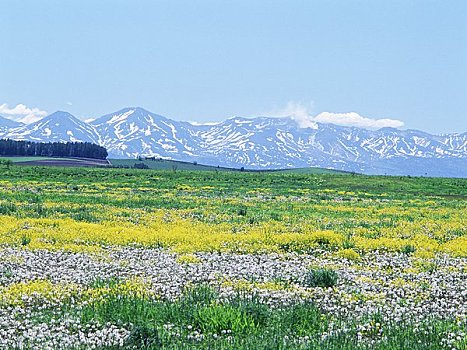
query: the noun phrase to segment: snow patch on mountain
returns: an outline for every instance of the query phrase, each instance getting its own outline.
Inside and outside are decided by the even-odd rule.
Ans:
[[[222,122],[198,124],[172,120],[137,107],[130,107],[98,118],[89,123],[84,122],[65,112],[57,112],[27,126],[0,117],[0,136],[4,138],[49,142],[56,141],[80,141],[97,143],[107,148],[110,158],[158,157],[218,166],[241,167],[260,169],[270,169],[314,166],[374,174],[426,175],[439,176],[467,176],[467,133],[442,135],[433,135],[417,130],[400,130],[393,127],[386,127],[375,130],[319,122],[304,114],[296,113],[278,118],[261,117],[253,118],[233,117]]]

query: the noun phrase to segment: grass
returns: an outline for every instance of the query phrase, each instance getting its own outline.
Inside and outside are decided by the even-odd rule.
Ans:
[[[47,160],[52,160],[57,158],[47,157],[34,156],[28,157],[22,157],[18,156],[20,157],[0,157],[0,160],[10,160],[14,163],[28,162],[32,161]]]
[[[242,249],[246,252],[262,251],[305,252],[317,246],[332,251],[352,248],[358,252],[380,249],[414,254],[420,251],[444,251],[462,255],[465,251],[467,179],[410,178],[406,177],[377,177],[354,175],[279,173],[209,172],[120,169],[82,169],[82,168],[13,167],[2,169],[0,176],[0,220],[3,224],[0,233],[12,232],[0,238],[0,243],[21,241],[21,236],[26,234],[31,240],[28,246],[37,248],[39,243],[54,241],[55,247],[80,241],[97,245],[138,243],[143,245],[168,247],[183,252]],[[23,229],[25,219],[30,229]],[[43,231],[44,225],[54,229]],[[115,234],[125,228],[123,233]]]
[[[188,171],[229,171],[240,170],[238,169],[233,169],[222,167],[212,166],[197,164],[194,162],[186,162],[169,160],[161,159],[147,160],[127,159],[110,159],[112,166],[119,167],[130,168],[134,168],[135,165],[139,165],[143,164],[153,170]]]
[[[319,287],[328,288],[332,287],[337,284],[338,277],[337,273],[331,269],[312,269],[308,271],[306,277],[305,282],[308,286],[313,287]]]
[[[346,282],[347,268],[361,271],[364,278],[383,271],[382,265],[362,266],[361,259],[374,253],[392,252],[398,261],[410,261],[409,267],[427,278],[437,269],[444,269],[433,260],[436,255],[455,257],[462,263],[467,255],[467,179],[396,177],[296,172],[193,171],[118,169],[27,167],[12,166],[0,168],[0,243],[3,248],[24,252],[49,250],[78,252],[96,259],[106,259],[104,252],[107,247],[163,248],[172,254],[177,273],[197,272],[197,264],[207,264],[200,252],[211,252],[214,257],[225,253],[246,254],[260,259],[263,252],[282,257],[311,255],[316,261],[325,256],[327,266],[306,266],[304,280],[248,280],[222,281],[215,287],[202,284],[187,287],[183,294],[172,299],[159,298],[157,293],[149,293],[145,284],[122,278],[100,278],[87,285],[57,284],[46,278],[28,281],[16,281],[14,256],[4,258],[1,279],[9,282],[0,289],[1,300],[9,305],[22,305],[23,297],[60,298],[63,314],[75,316],[84,324],[116,324],[131,330],[124,348],[160,349],[439,349],[447,333],[460,332],[466,324],[454,319],[433,318],[419,323],[416,319],[388,320],[375,313],[368,315],[363,329],[360,320],[324,310],[320,304],[304,297],[284,304],[266,304],[258,290],[274,294],[299,289],[309,296],[323,288],[332,296]],[[57,316],[57,312],[40,306],[37,323]],[[404,270],[397,283],[413,283],[410,277],[417,273]],[[363,302],[372,295],[360,291],[347,297]],[[226,298],[221,290],[223,282],[236,293]],[[346,267],[336,271],[335,260],[345,261]],[[465,338],[452,342],[459,348],[465,345]],[[384,277],[397,279],[388,272]],[[203,281],[214,277],[200,276]],[[459,274],[466,273],[451,266]]]
[[[0,157],[0,162],[9,160],[13,163],[19,164],[24,163],[37,162],[36,166],[47,166],[47,161],[57,161],[64,162],[68,161],[75,164],[93,162],[106,162],[98,159],[78,158],[54,157],[30,156],[14,156],[10,157]]]
[[[455,320],[443,320],[435,319],[418,325],[381,320],[374,316],[369,319],[369,327],[362,331],[350,320],[344,318],[336,319],[329,315],[324,314],[312,303],[301,303],[282,308],[273,308],[261,303],[255,298],[244,299],[240,294],[228,300],[220,300],[215,291],[203,284],[186,291],[185,295],[173,302],[148,300],[135,297],[111,297],[102,302],[87,305],[79,312],[84,322],[98,321],[103,324],[107,322],[115,324],[133,324],[133,330],[124,347],[146,349],[374,349],[372,339],[384,334],[384,340],[378,344],[378,349],[440,349],[441,335],[451,330],[460,330]],[[366,337],[366,342],[359,341],[359,332]],[[329,332],[327,337],[319,337],[324,332]],[[335,332],[329,327],[333,323]]]
[[[305,168],[300,168],[286,169],[276,170],[279,172],[287,173],[308,174],[341,174],[343,175],[347,174],[349,175],[353,173],[339,170],[330,169],[315,167],[307,167]]]
[[[152,170],[191,171],[241,171],[241,168],[231,168],[198,164],[195,162],[186,162],[162,159],[154,159],[148,160],[144,159],[140,160],[134,159],[110,159],[111,164],[116,167],[130,168],[134,168],[135,165],[140,166],[143,164]],[[327,169],[315,167],[311,167],[307,168],[288,169],[280,170],[253,170],[245,169],[244,172],[263,172],[292,173],[315,174],[350,174],[346,172],[331,169]]]

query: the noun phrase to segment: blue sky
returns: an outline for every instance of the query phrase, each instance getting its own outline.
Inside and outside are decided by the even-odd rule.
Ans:
[[[314,117],[325,111],[321,118],[345,123],[345,118],[353,119],[358,126],[360,115],[372,119],[388,119],[404,122],[403,128],[416,128],[437,133],[467,131],[467,1],[236,1],[109,1],[28,1],[0,0],[0,115],[16,118],[65,110],[83,119],[99,116],[129,106],[139,106],[174,119],[203,122],[220,120],[233,116],[280,115],[291,113],[306,113]]]

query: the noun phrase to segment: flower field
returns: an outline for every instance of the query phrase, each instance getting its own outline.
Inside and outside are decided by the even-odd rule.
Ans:
[[[0,168],[0,349],[424,349],[467,349],[467,179],[448,179],[322,174],[170,171],[27,167]]]

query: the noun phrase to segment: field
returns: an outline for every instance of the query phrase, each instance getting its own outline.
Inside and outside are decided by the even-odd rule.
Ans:
[[[7,157],[0,157],[0,160],[9,160],[14,163],[18,163],[34,161],[50,160],[55,158],[48,157],[30,156],[32,157],[13,156],[9,156]]]
[[[144,159],[140,160],[134,159],[110,159],[111,164],[116,167],[124,167],[133,168],[134,166],[143,164],[150,169],[157,170],[169,170],[176,171],[180,170],[199,171],[240,171],[239,167],[237,169],[221,167],[198,164],[164,159]],[[291,172],[315,174],[325,174],[336,173],[345,174],[345,172],[336,170],[313,167],[307,168],[300,168],[281,170],[265,171],[268,172]],[[253,171],[248,169],[245,171]]]
[[[328,174],[193,171],[1,166],[0,174],[0,348],[15,349],[314,349],[465,349],[467,345],[466,325],[467,317],[467,179],[418,178]]]
[[[0,161],[8,161],[8,160],[17,165],[28,166],[55,166],[78,167],[87,167],[106,166],[110,163],[106,160],[87,158],[70,158],[48,157],[33,156],[29,157],[16,156],[14,157],[0,157]]]
[[[150,169],[157,170],[169,170],[176,171],[180,170],[203,171],[231,171],[232,169],[221,167],[208,166],[199,164],[161,159],[150,159],[148,160],[144,159],[140,160],[134,159],[110,159],[112,166],[119,167],[123,167],[132,168],[136,165],[140,165],[144,164],[146,166]]]
[[[0,162],[8,160],[17,165],[28,166],[51,166],[74,167],[83,167],[110,166],[121,168],[133,168],[136,166],[142,166],[154,170],[166,170],[177,171],[181,170],[196,171],[230,171],[240,171],[240,168],[236,169],[223,167],[212,166],[194,163],[173,160],[159,159],[113,159],[105,160],[86,158],[70,158],[48,157],[33,156],[29,157],[15,156],[10,156],[6,157],[0,157]],[[299,168],[279,170],[267,170],[264,172],[285,172],[313,174],[350,174],[345,172],[337,170],[313,167],[307,168]],[[257,170],[247,170],[244,171],[259,171]]]

